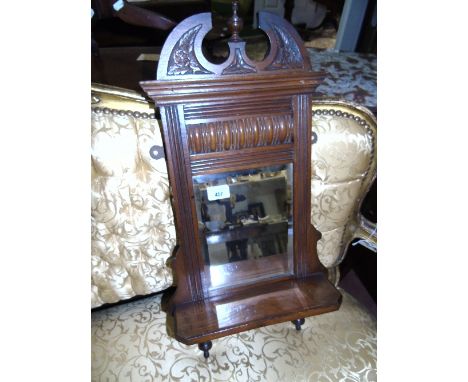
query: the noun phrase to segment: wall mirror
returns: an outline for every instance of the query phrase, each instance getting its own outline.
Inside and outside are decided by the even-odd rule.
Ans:
[[[233,15],[228,24],[232,35],[229,41],[229,57],[220,64],[209,62],[203,54],[202,44],[204,36],[212,29],[211,14],[205,13],[189,17],[174,28],[163,47],[157,71],[157,80],[142,82],[141,86],[160,110],[179,243],[171,259],[176,288],[169,300],[168,315],[172,320],[174,336],[184,344],[197,344],[207,358],[213,339],[258,327],[291,320],[299,331],[305,317],[339,309],[342,296],[327,279],[326,269],[318,261],[316,246],[320,233],[311,225],[311,116],[312,96],[322,77],[321,73],[312,73],[309,56],[300,37],[291,25],[277,15],[259,12],[259,26],[268,37],[270,48],[266,57],[260,62],[250,60],[245,51],[245,43],[238,35],[243,24],[237,15],[238,2],[233,0]]]
[[[193,184],[200,239],[200,251],[204,260],[206,279],[206,288],[210,291],[227,287],[254,283],[258,280],[293,274],[293,218],[292,214],[293,198],[293,164],[288,164],[243,170],[235,172],[201,175],[193,177]]]

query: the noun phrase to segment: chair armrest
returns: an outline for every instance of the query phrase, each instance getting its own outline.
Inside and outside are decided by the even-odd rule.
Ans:
[[[374,252],[377,253],[377,224],[372,222],[361,215],[360,215],[358,220],[359,224],[353,235],[353,239],[359,238],[360,240],[352,244],[354,246],[360,244]]]

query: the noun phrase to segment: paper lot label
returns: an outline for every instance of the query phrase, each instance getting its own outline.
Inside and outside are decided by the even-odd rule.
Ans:
[[[207,196],[209,201],[211,201],[228,198],[230,197],[230,190],[228,185],[221,185],[217,186],[207,187]]]

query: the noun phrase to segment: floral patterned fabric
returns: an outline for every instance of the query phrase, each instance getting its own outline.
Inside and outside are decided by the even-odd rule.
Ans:
[[[256,329],[214,340],[209,359],[205,359],[196,345],[190,346],[182,344],[170,336],[167,331],[166,315],[161,309],[161,294],[92,313],[92,382],[141,381],[149,382],[164,381],[252,381],[367,382],[376,381],[376,321],[360,305],[356,300],[343,291],[343,302],[338,311],[317,316],[306,318],[301,331],[296,331],[294,325],[288,322]]]
[[[319,260],[328,268],[336,267],[344,255],[350,241],[355,237],[355,233],[361,224],[362,219],[359,213],[359,205],[376,175],[376,120],[368,110],[353,105],[348,102],[330,101],[320,101],[313,104],[313,130],[317,136],[317,141],[312,147],[312,171],[313,175],[311,180],[312,196],[312,224],[323,234],[317,245]]]
[[[162,140],[158,124],[154,119],[135,118],[131,115],[115,115],[92,111],[92,139],[91,168],[92,172],[91,251],[92,272],[91,277],[91,303],[93,307],[163,290],[172,285],[172,272],[165,264],[175,245],[176,239],[172,207],[170,201],[169,184]]]
[[[324,99],[334,99],[345,100],[365,106],[375,112],[377,108],[377,58],[375,54],[368,54],[344,52],[338,52],[327,50],[308,48],[313,71],[322,71],[326,74],[323,83],[318,86],[316,90],[316,97]]]

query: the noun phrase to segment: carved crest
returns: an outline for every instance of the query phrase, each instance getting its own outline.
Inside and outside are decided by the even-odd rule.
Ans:
[[[244,75],[268,73],[272,71],[293,70],[310,71],[311,67],[308,54],[303,45],[300,37],[293,27],[283,18],[268,12],[259,12],[259,27],[267,34],[270,45],[269,55],[260,62],[252,61],[245,53],[245,42],[240,39],[239,34],[242,23],[239,17],[235,14],[230,22],[233,35],[228,43],[230,51],[228,59],[223,64],[214,64],[208,61],[202,52],[202,42],[204,37],[212,28],[210,13],[204,13],[192,16],[181,22],[170,34],[162,50],[158,70],[158,80],[171,80],[180,76],[196,78],[207,76]]]
[[[202,26],[201,24],[192,28],[183,34],[173,49],[170,56],[167,72],[168,76],[191,74],[211,74],[213,73],[203,67],[198,60],[195,53],[194,46],[195,39]]]
[[[275,70],[297,68],[303,68],[303,63],[301,55],[299,48],[297,44],[291,36],[282,28],[277,26],[273,26],[273,30],[277,38],[278,44],[278,49],[275,58],[271,64],[265,69],[270,70]]]

